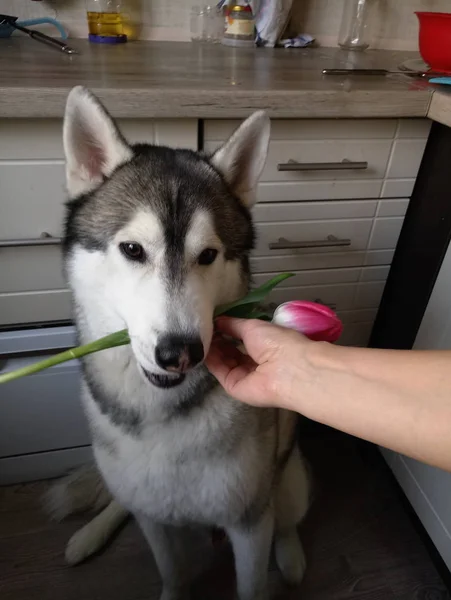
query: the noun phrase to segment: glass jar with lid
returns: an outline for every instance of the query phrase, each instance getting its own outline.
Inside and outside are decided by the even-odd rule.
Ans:
[[[247,2],[242,4],[237,3],[233,3],[227,8],[225,30],[222,42],[224,45],[237,46],[251,46],[255,45],[255,21],[251,6]]]

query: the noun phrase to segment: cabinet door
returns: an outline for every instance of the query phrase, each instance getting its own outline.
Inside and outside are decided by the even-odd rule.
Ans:
[[[451,474],[424,464],[388,450],[382,449],[383,454],[441,555],[447,565],[451,570],[451,502]],[[451,245],[444,260],[414,345],[414,349],[451,349]]]

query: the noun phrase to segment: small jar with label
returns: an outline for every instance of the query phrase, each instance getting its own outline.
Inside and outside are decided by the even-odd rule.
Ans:
[[[243,46],[255,46],[255,21],[250,4],[236,4],[229,6],[227,11],[224,35],[222,41],[224,45],[244,47]]]

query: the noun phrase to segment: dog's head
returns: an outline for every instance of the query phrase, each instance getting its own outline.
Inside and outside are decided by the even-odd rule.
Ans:
[[[209,157],[190,151],[141,144],[129,145],[101,103],[84,88],[77,87],[69,94],[64,123],[64,141],[69,201],[65,243],[67,271],[79,310],[94,336],[125,328],[129,331],[133,352],[145,375],[156,386],[169,387],[182,381],[185,373],[200,363],[208,351],[212,336],[214,310],[217,305],[234,300],[246,292],[249,278],[248,257],[253,245],[254,234],[249,209],[255,200],[255,189],[266,159],[270,128],[269,118],[262,112],[257,112],[244,122],[225,144]]]

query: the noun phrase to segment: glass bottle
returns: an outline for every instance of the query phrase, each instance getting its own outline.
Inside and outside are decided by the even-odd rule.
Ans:
[[[349,50],[363,51],[369,47],[371,39],[372,27],[372,21],[376,0],[345,0],[343,13],[339,35],[338,44],[342,49]]]
[[[141,0],[86,0],[87,17],[90,41],[108,43],[116,43],[138,38],[139,33],[139,28]]]

